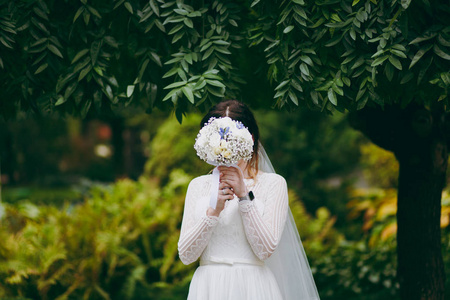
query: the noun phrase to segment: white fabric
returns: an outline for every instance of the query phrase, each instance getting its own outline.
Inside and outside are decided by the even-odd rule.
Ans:
[[[275,251],[281,237],[288,213],[288,206],[287,187],[284,178],[276,174],[260,173],[255,180],[249,179],[245,180],[248,190],[252,190],[255,196],[253,201],[246,200],[239,202],[237,198],[226,202],[225,208],[221,213],[219,218],[206,216],[206,211],[209,205],[209,200],[211,184],[211,175],[202,176],[195,179],[190,183],[186,197],[185,208],[180,237],[178,245],[180,259],[186,264],[190,264],[200,258],[200,266],[196,271],[192,280],[188,299],[234,300],[267,299],[273,300],[282,299],[276,280],[263,261]]]
[[[277,249],[270,258],[266,260],[266,264],[274,274],[284,299],[289,300],[299,299],[300,300],[320,300],[319,296],[311,271],[308,261],[306,257],[293,215],[289,207],[288,217],[281,240]],[[263,147],[260,142],[258,155],[259,159],[259,169],[264,172],[269,173],[276,173]]]
[[[318,300],[319,298],[288,203],[287,187],[284,178],[274,173],[266,154],[260,144],[260,167],[263,172],[259,173],[256,180],[245,179],[247,189],[253,191],[256,198],[252,201],[247,200],[239,202],[237,198],[227,202],[219,217],[210,217],[206,215],[211,193],[211,174],[196,178],[190,184],[187,192],[182,225],[178,247],[180,259],[187,265],[200,259],[200,266],[196,271],[191,282],[188,300],[251,300],[255,299],[270,300]]]

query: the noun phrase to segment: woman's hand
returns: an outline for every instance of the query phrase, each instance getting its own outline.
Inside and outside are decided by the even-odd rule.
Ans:
[[[246,186],[244,182],[244,178],[242,172],[238,169],[234,167],[230,167],[220,166],[218,168],[220,172],[220,182],[226,184],[232,188],[234,193],[237,197],[243,197],[248,194]]]
[[[225,202],[229,200],[233,200],[234,198],[234,194],[229,184],[221,182],[219,185],[217,202],[216,206],[216,210],[211,207],[208,208],[207,213],[208,216],[214,216],[218,217],[225,206]]]

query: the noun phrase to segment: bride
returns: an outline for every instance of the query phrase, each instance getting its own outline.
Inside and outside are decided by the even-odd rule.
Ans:
[[[273,168],[259,141],[259,130],[253,114],[245,104],[235,100],[226,100],[212,107],[200,124],[205,124],[212,117],[218,118],[227,116],[244,124],[252,135],[254,140],[253,155],[249,162],[240,161],[238,165],[242,172],[233,167],[219,166],[220,176],[219,190],[216,209],[209,207],[211,175],[200,176],[191,181],[187,192],[178,248],[181,261],[185,264],[190,264],[200,259],[200,265],[193,276],[189,291],[188,300],[314,300],[318,300],[319,296],[288,204],[288,195],[286,182],[284,178],[274,173]]]

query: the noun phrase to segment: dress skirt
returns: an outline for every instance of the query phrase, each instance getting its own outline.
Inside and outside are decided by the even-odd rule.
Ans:
[[[189,291],[188,300],[283,300],[275,278],[269,268],[263,265],[237,264],[232,265],[226,264],[206,264],[197,268],[191,282]]]

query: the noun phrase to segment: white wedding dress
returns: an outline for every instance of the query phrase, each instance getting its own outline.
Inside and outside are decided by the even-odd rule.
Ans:
[[[253,191],[255,197],[254,201],[246,200],[240,202],[237,198],[226,202],[225,208],[218,217],[210,217],[206,215],[210,199],[211,174],[196,178],[190,184],[187,192],[183,219],[178,247],[180,259],[187,265],[200,259],[200,264],[193,277],[190,286],[188,300],[283,300],[282,294],[275,278],[270,269],[265,265],[265,261],[275,250],[281,238],[288,214],[288,199],[287,186],[284,178],[274,173],[264,173],[260,172],[255,180],[251,179],[245,179],[247,189]]]

